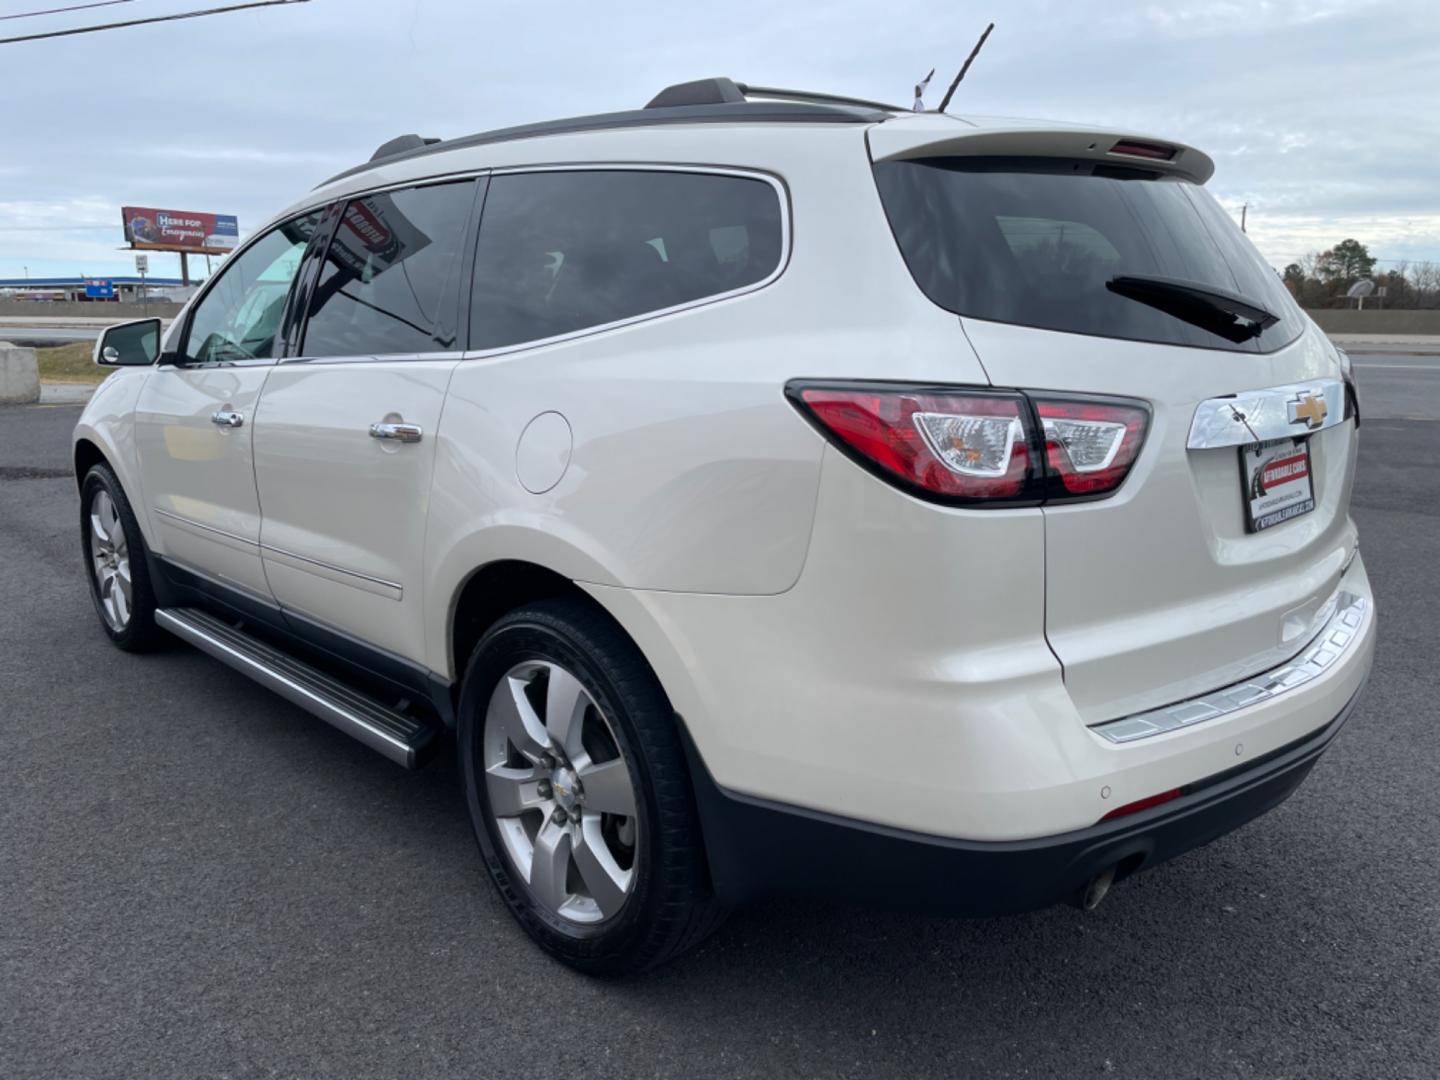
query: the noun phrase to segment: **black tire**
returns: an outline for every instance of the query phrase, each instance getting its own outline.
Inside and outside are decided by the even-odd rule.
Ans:
[[[91,597],[104,632],[117,647],[130,652],[148,651],[157,644],[161,633],[154,623],[155,601],[148,570],[147,554],[144,539],[124,490],[107,464],[95,464],[85,476],[81,486],[81,532],[86,576]],[[117,629],[107,616],[94,567],[95,539],[92,534],[91,513],[97,494],[106,493],[114,507],[127,549],[131,588],[128,619],[122,628]]]
[[[652,967],[693,946],[720,925],[728,911],[713,897],[686,760],[669,700],[639,650],[603,611],[579,598],[551,599],[523,607],[502,618],[487,632],[470,657],[463,679],[458,722],[458,746],[468,807],[477,842],[491,876],[511,912],[542,949],[578,971],[599,975],[623,975]],[[509,858],[490,809],[481,750],[486,707],[501,677],[526,660],[555,663],[575,675],[608,720],[635,787],[639,824],[633,889],[618,914],[597,924],[579,925],[541,906]]]

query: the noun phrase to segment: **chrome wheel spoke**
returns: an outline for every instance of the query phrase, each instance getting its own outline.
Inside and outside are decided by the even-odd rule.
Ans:
[[[94,510],[93,508],[89,518],[92,537],[92,545],[100,551],[107,552],[113,548],[111,538],[98,511],[98,499],[97,506]]]
[[[586,814],[579,836],[573,850],[573,857],[581,878],[604,918],[618,913],[626,898],[632,871],[621,869],[605,843],[598,814]]]
[[[636,815],[635,794],[629,771],[621,757],[602,763],[579,766],[578,774],[583,785],[585,809],[628,817]]]
[[[542,776],[538,770],[513,768],[501,765],[496,765],[487,770],[485,777],[487,792],[492,812],[498,817],[515,817],[530,809],[540,808],[547,802],[539,794],[539,786]]]
[[[548,671],[545,717],[546,728],[555,745],[561,748],[567,756],[573,757],[581,751],[581,737],[583,716],[591,700],[576,677],[558,666],[550,665]]]
[[[122,627],[128,622],[130,610],[128,585],[118,572],[111,575],[110,581],[111,589],[111,598],[117,624]]]
[[[567,882],[572,842],[571,833],[567,828],[547,820],[535,837],[528,884],[538,900],[557,913],[569,897]]]
[[[503,679],[492,697],[491,709],[503,725],[506,736],[514,747],[529,760],[536,761],[549,749],[550,739],[544,725],[529,702],[526,692],[527,681],[510,674]]]

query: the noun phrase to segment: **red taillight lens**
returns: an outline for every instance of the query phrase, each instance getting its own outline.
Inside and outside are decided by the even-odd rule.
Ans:
[[[1028,409],[1022,394],[979,391],[951,392],[878,386],[799,385],[790,391],[825,431],[860,464],[921,493],[947,501],[1013,500],[1026,497],[1034,473],[1028,429]]]
[[[790,398],[834,444],[869,471],[926,499],[962,505],[1017,506],[1102,497],[1119,488],[1140,452],[1150,414],[1145,404],[1128,399],[1047,395],[1030,392],[921,386],[874,382],[844,383],[795,381],[786,388]]]
[[[1075,496],[1092,496],[1112,492],[1123,482],[1137,456],[1143,442],[1148,421],[1148,411],[1139,405],[1035,397],[1034,402],[1043,429],[1048,473],[1058,479],[1064,494]]]
[[[1100,821],[1107,821],[1137,813],[1174,800],[1182,796],[1184,788],[1177,788],[1156,794],[1121,806],[1103,816]]]

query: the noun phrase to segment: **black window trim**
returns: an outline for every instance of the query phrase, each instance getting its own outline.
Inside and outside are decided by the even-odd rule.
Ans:
[[[557,335],[486,349],[470,348],[471,302],[475,254],[484,224],[483,210],[471,247],[470,276],[465,296],[464,315],[465,360],[485,359],[566,342],[603,333],[739,297],[768,287],[781,277],[790,264],[792,249],[792,204],[788,187],[779,175],[759,169],[705,164],[600,161],[497,167],[489,170],[490,176],[560,172],[620,171],[625,172],[667,172],[738,177],[766,182],[776,193],[780,207],[781,253],[774,270],[763,279],[747,285],[653,311]]]
[[[333,197],[323,204],[328,215],[323,249],[316,262],[318,266],[338,230],[344,207],[357,200],[392,191],[415,190],[455,183],[470,182],[474,184],[458,261],[450,285],[455,294],[441,310],[447,319],[452,319],[456,342],[452,347],[410,351],[356,355],[308,356],[302,348],[308,328],[310,302],[319,272],[312,273],[303,286],[303,296],[297,296],[292,288],[291,300],[300,310],[293,328],[293,350],[289,341],[280,363],[335,364],[418,362],[461,358],[468,340],[470,284],[482,207],[492,169],[484,168],[404,180],[362,189]]]
[[[174,338],[176,349],[161,354],[157,362],[162,366],[190,369],[221,367],[242,367],[274,365],[283,359],[286,343],[282,332],[288,324],[297,295],[297,286],[304,272],[307,258],[321,233],[329,234],[327,216],[331,208],[331,201],[327,200],[298,210],[271,221],[226,256],[197,293],[185,306],[183,322]],[[185,353],[195,313],[234,262],[256,244],[283,226],[315,213],[321,214],[321,221],[302,254],[300,263],[287,291],[286,301],[273,343],[271,357],[199,362],[189,361]]]

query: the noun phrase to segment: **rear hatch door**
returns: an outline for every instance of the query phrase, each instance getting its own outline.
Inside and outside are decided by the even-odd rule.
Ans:
[[[1139,398],[1151,408],[1151,421],[1142,454],[1120,488],[1104,499],[1046,504],[1046,634],[1083,721],[1093,724],[1214,690],[1274,666],[1300,650],[1313,635],[1355,541],[1347,513],[1354,461],[1354,423],[1348,419],[1338,354],[1289,297],[1276,275],[1200,182],[1210,175],[1209,159],[1177,144],[1096,132],[980,131],[907,146],[893,134],[875,168],[881,197],[909,269],[929,298],[959,315],[964,331],[994,386]]]

